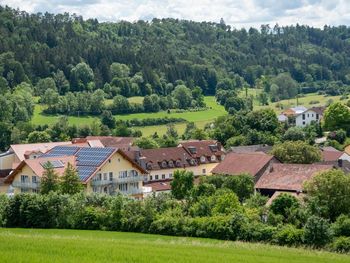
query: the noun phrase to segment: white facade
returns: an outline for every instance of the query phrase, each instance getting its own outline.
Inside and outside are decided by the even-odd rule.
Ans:
[[[320,115],[314,111],[310,109],[304,112],[297,115],[295,119],[295,123],[297,127],[304,127],[311,124],[313,122],[319,122],[322,117],[322,115]]]

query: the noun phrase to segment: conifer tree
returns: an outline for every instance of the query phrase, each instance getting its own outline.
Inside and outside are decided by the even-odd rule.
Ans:
[[[77,193],[81,191],[83,187],[79,178],[77,170],[75,169],[71,163],[68,163],[68,165],[63,174],[62,179],[60,183],[60,189],[63,194],[73,194]]]

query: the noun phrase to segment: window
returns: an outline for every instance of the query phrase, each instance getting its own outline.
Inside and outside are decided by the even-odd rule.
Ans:
[[[201,163],[205,163],[206,161],[206,157],[205,156],[201,156],[200,159]]]
[[[150,180],[152,180],[152,175],[149,176]]]
[[[113,181],[113,172],[109,172],[109,181]]]
[[[168,163],[169,168],[170,167],[174,167],[174,164],[172,160],[171,159]]]
[[[309,118],[309,114],[307,114],[308,119]]]
[[[94,193],[97,193],[98,192],[98,188],[97,187],[93,187],[93,189],[92,189]]]
[[[38,183],[38,177],[36,176],[32,176],[32,183],[35,183],[33,184]]]
[[[29,176],[27,175],[21,175],[21,183],[29,183]]]
[[[32,189],[32,192],[35,193],[39,193],[40,192],[39,189]]]
[[[212,162],[216,161],[216,156],[214,155],[211,156],[211,160]]]
[[[162,174],[162,179],[165,179],[165,174]]]
[[[119,190],[122,191],[127,191],[128,190],[128,186],[127,183],[122,183],[124,184],[119,184]]]
[[[103,176],[103,180],[105,180],[106,182],[107,178],[107,173],[104,173]]]
[[[155,175],[155,180],[158,180],[159,178],[159,176],[157,175]]]
[[[21,188],[21,193],[25,193],[29,192],[29,189],[27,188]]]
[[[127,171],[120,171],[119,174],[119,178],[126,178],[127,176]]]
[[[302,124],[305,125],[305,121],[303,121]]]
[[[302,119],[305,120],[305,114],[302,114]]]
[[[167,166],[167,162],[165,161],[164,160],[161,164],[162,168],[166,168]]]
[[[314,117],[314,114],[312,114],[312,117]]]
[[[320,119],[319,118],[319,114],[316,114],[316,120]]]
[[[206,174],[206,169],[202,169],[202,174]]]
[[[111,159],[109,159],[108,162],[111,163]]]
[[[172,178],[173,176],[173,174],[171,173],[169,173],[169,178]]]
[[[176,166],[179,167],[181,166],[181,161],[179,160],[176,161]]]

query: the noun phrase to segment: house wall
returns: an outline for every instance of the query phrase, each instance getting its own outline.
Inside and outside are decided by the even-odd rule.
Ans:
[[[117,189],[114,189],[115,186],[106,186],[108,185],[100,186],[93,186],[93,178],[98,176],[100,173],[103,179],[105,174],[107,175],[107,180],[109,180],[109,172],[113,173],[113,180],[118,181],[119,172],[124,171],[128,172],[132,170],[136,170],[140,176],[143,173],[136,167],[134,167],[132,163],[123,157],[120,153],[116,152],[110,159],[110,161],[108,161],[103,165],[99,171],[98,170],[92,179],[87,183],[86,190],[88,192],[104,192],[111,193],[115,190],[119,191],[118,190],[119,186]],[[127,189],[134,189],[134,188],[142,190],[143,180],[138,180],[140,181],[127,183]],[[139,194],[134,195],[139,197]],[[143,195],[141,194],[140,198]]]
[[[9,154],[8,154],[1,156],[0,157],[0,170],[3,170],[12,169],[12,166],[15,159],[15,154],[13,153]]]
[[[149,181],[155,181],[167,179],[171,179],[173,175],[176,170],[181,170],[185,169],[187,171],[192,171],[195,176],[204,175],[209,175],[213,174],[210,172],[220,163],[208,163],[204,164],[201,164],[197,166],[190,166],[185,168],[177,167],[165,169],[151,170],[149,171],[148,180]],[[158,180],[157,177],[156,177],[158,174]]]
[[[20,183],[21,181],[21,176],[23,175],[27,175],[28,177],[28,181],[31,182],[32,182],[32,178],[33,176],[37,176],[27,164],[25,164],[25,165],[17,174],[14,179],[12,183],[12,185],[15,185],[17,183],[15,182]],[[14,190],[13,194],[21,193],[22,191],[20,187],[13,187]],[[8,192],[10,185],[8,184],[5,192]],[[35,192],[32,190],[28,189],[28,192]]]
[[[300,127],[304,127],[311,124],[311,122],[319,122],[319,121],[322,116],[320,115],[319,114],[319,119],[316,119],[316,115],[317,113],[311,110],[309,110],[297,116],[296,117],[296,126]],[[303,119],[303,115],[305,115],[305,119]]]

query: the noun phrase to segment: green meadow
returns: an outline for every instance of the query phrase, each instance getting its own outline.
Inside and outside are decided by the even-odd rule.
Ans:
[[[0,262],[5,263],[34,262],[38,263],[69,262],[80,263],[99,262],[152,263],[163,262],[191,263],[198,262],[204,263],[215,262],[270,263],[341,263],[350,262],[350,256],[318,251],[257,244],[206,239],[174,237],[144,234],[112,232],[77,230],[56,230],[22,229],[0,229]]]
[[[226,114],[224,107],[216,103],[215,96],[205,96],[205,102],[208,108],[208,109],[201,111],[193,112],[187,111],[189,112],[176,113],[174,109],[170,114],[166,111],[162,111],[155,113],[142,113],[119,115],[115,115],[116,119],[125,120],[133,119],[158,118],[170,117],[177,118],[182,118],[186,120],[191,122],[195,122],[198,127],[202,128],[208,123],[212,122],[215,118]],[[49,125],[54,123],[58,120],[59,116],[49,115],[43,114],[43,106],[39,104],[36,104],[32,121],[33,124],[47,124]],[[71,116],[67,118],[71,124],[82,125],[87,124],[91,124],[98,117],[88,116]],[[152,135],[156,130],[158,134],[164,134],[166,131],[166,125],[161,125],[157,126],[138,127],[136,128],[141,130],[144,136]],[[179,134],[181,134],[184,132],[186,125],[185,123],[175,124]],[[131,102],[138,103],[142,103],[142,97],[133,97],[128,99]],[[110,104],[112,100],[107,100],[105,104]]]

